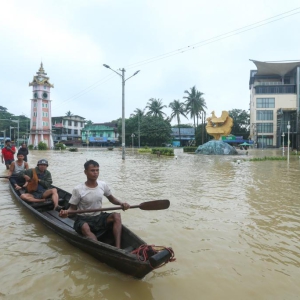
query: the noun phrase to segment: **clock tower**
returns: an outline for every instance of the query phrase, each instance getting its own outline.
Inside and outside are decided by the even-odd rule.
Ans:
[[[43,63],[41,63],[39,70],[33,78],[33,81],[29,83],[29,86],[32,86],[31,114],[30,134],[28,144],[37,147],[39,142],[43,142],[47,144],[48,148],[53,148],[53,141],[51,129],[52,128],[51,115],[51,109],[50,90],[54,85],[49,82],[49,77],[47,77],[43,67]]]

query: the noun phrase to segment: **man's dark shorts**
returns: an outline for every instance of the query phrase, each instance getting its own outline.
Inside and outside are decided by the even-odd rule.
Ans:
[[[5,160],[5,165],[11,165],[11,164],[14,160],[15,159],[11,160]]]
[[[46,190],[45,188],[45,190],[41,190],[33,192],[32,194],[35,199],[43,199],[43,197],[42,197],[44,193]]]
[[[84,223],[88,223],[89,226],[92,232],[97,233],[95,232],[105,231],[108,227],[107,222],[107,218],[112,214],[110,213],[102,212],[101,214],[94,216],[80,216],[78,215],[74,223],[74,228],[77,233],[82,234],[82,233],[81,229]]]

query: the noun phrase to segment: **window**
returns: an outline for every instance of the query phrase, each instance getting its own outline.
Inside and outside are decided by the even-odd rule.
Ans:
[[[72,132],[72,130],[70,129],[68,129],[68,134],[71,134]]]
[[[74,126],[78,126],[78,122],[76,121],[74,121]]]
[[[48,112],[43,112],[43,117],[48,117]]]
[[[256,120],[273,120],[273,111],[271,110],[260,110],[256,111]]]
[[[34,107],[37,107],[37,103],[35,101],[34,103]]]
[[[44,84],[44,90],[48,89],[47,88]]]
[[[48,108],[48,104],[46,103],[42,103],[42,107],[44,108]]]
[[[48,122],[44,122],[43,120],[43,126],[48,126]]]
[[[33,113],[34,118],[35,117],[37,117],[37,112],[35,110]]]
[[[78,130],[74,130],[74,134],[78,135],[76,134],[78,134]]]
[[[257,123],[256,125],[257,133],[273,133],[273,123]]]
[[[255,87],[255,90],[256,94],[285,94],[296,93],[295,85],[283,85],[279,86],[261,86]]]
[[[110,138],[111,137],[111,133],[108,133],[108,137]]]
[[[275,98],[257,98],[256,101],[256,107],[259,108],[275,108]]]
[[[70,119],[68,122],[69,127],[70,126],[72,126],[72,121]]]
[[[36,126],[36,122],[33,122],[33,126]]]

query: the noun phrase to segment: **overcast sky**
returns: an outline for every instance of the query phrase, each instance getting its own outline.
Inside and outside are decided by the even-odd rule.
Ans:
[[[194,86],[203,93],[206,101],[208,115],[213,109],[219,116],[222,110],[241,109],[247,110],[249,106],[249,73],[255,66],[249,59],[265,61],[292,60],[300,60],[300,4],[299,0],[280,1],[276,0],[228,1],[224,0],[212,1],[187,0],[183,1],[147,0],[69,0],[45,1],[1,0],[0,15],[0,104],[16,115],[23,114],[30,116],[30,100],[32,96],[32,87],[28,86],[39,68],[41,60],[54,88],[51,92],[52,108],[52,116],[62,116],[68,111],[94,122],[108,122],[122,116],[122,92],[121,77],[102,66],[106,64],[116,70],[125,67],[127,79],[136,71],[141,72],[126,82],[125,95],[126,119],[138,108],[145,109],[149,98],[160,98],[167,107],[175,98],[183,101],[184,91]],[[252,29],[242,33],[232,31],[256,23],[257,28],[249,27],[243,29]],[[228,32],[237,33],[229,37],[221,35]],[[191,120],[182,119],[182,123],[192,123]],[[165,108],[165,114],[170,115],[170,108]]]

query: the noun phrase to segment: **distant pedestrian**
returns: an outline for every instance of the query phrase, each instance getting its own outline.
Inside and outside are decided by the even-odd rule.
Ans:
[[[159,149],[156,153],[158,158],[159,156],[160,158],[161,153]]]
[[[5,163],[7,171],[9,168],[9,167],[14,160],[14,155],[16,151],[16,149],[15,147],[11,145],[11,141],[10,140],[6,140],[5,142],[5,146],[2,150],[2,163]]]
[[[22,143],[21,147],[19,148],[18,153],[22,153],[24,157],[24,161],[27,162],[27,156],[29,153],[28,149],[26,145],[26,143]]]

